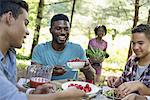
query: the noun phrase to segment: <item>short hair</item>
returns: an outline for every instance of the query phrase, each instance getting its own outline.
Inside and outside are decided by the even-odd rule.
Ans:
[[[150,24],[141,24],[137,26],[132,29],[132,34],[137,33],[137,32],[140,33],[144,33],[146,37],[150,40]]]
[[[105,32],[105,36],[107,33],[107,29],[105,25],[101,25],[103,26],[96,26],[94,30],[96,36],[97,34],[97,32],[99,28],[103,28]]]
[[[19,15],[20,14],[22,13],[22,9],[20,8],[24,8],[28,13],[28,10],[29,8],[27,3],[23,0],[0,0],[0,16],[1,16],[6,13],[10,11],[12,12],[14,18],[17,18]]]
[[[54,22],[60,20],[64,20],[69,22],[69,19],[66,15],[62,14],[57,14],[53,16],[51,20],[51,28],[53,23]]]

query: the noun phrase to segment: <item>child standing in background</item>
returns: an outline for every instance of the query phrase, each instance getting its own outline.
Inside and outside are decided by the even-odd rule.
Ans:
[[[93,49],[100,49],[104,51],[106,51],[107,47],[107,42],[101,38],[104,38],[102,37],[106,35],[107,31],[106,26],[102,25],[103,26],[96,26],[94,30],[96,36],[97,37],[90,40],[89,39],[88,48],[89,50],[91,46]],[[93,58],[90,58],[90,61],[92,66],[96,71],[96,82],[99,82],[100,80],[101,71],[102,67],[102,62],[104,61],[94,61]]]

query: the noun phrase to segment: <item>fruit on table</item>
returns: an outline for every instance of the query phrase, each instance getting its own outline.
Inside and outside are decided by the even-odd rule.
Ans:
[[[85,60],[82,60],[78,58],[75,59],[67,61],[70,62],[85,62]]]
[[[76,87],[78,89],[82,90],[87,93],[87,92],[91,92],[92,90],[92,88],[88,85],[90,84],[87,84],[84,86],[76,84],[71,83],[71,84],[67,86],[69,87]]]

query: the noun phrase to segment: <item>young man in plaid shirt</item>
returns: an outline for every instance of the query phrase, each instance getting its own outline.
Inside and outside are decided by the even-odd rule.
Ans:
[[[107,80],[108,86],[112,87],[116,87],[118,91],[118,93],[122,96],[120,97],[124,97],[129,94],[133,93],[137,93],[141,95],[150,95],[150,60],[150,25],[146,24],[140,24],[132,30],[132,37],[131,41],[132,45],[132,48],[135,54],[135,56],[131,56],[126,64],[125,68],[122,75],[118,78],[119,77],[112,76],[108,77],[108,82]]]

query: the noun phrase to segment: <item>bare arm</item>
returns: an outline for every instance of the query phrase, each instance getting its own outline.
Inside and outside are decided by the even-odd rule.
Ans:
[[[82,91],[78,89],[74,88],[70,88],[70,89],[60,92],[49,94],[42,95],[44,94],[40,95],[28,95],[28,100],[81,100],[82,97],[85,96],[85,92]]]
[[[146,97],[136,94],[130,94],[128,95],[124,98],[121,100],[147,100]]]
[[[87,80],[91,80],[95,81],[95,75],[96,77],[95,71],[92,67],[90,63],[88,62],[90,61],[87,61],[84,67],[79,70],[82,72],[83,72]]]
[[[149,88],[143,84],[141,82],[141,86],[139,88],[139,93],[143,95],[150,95],[150,88]]]
[[[137,92],[141,95],[150,95],[150,89],[142,83],[139,81],[128,81],[130,82],[126,82],[122,84],[118,87],[119,94],[123,97],[127,95],[132,93]]]

